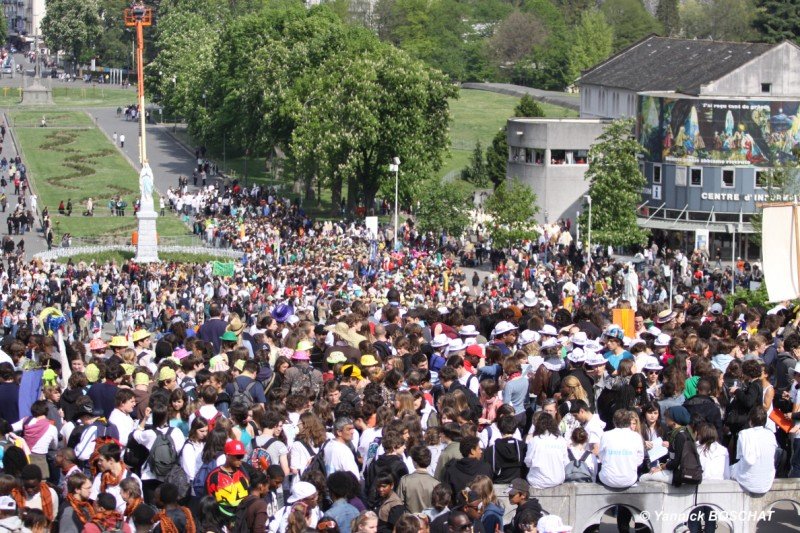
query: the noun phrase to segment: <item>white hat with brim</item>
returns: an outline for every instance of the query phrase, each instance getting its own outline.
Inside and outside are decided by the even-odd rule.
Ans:
[[[529,330],[525,330],[520,333],[519,340],[519,347],[524,346],[540,340],[540,336],[537,331]]]
[[[572,344],[579,346],[584,346],[588,342],[588,338],[587,334],[583,331],[577,331],[572,337]]]
[[[519,328],[510,322],[504,321],[499,322],[494,329],[494,335],[499,336]]]
[[[458,335],[466,337],[475,337],[479,335],[479,333],[474,325],[463,325],[458,331]]]
[[[293,486],[290,497],[286,500],[288,504],[292,504],[310,497],[317,493],[315,486],[310,483],[300,481]]]
[[[536,528],[539,533],[566,533],[572,531],[572,527],[564,524],[561,518],[557,515],[550,514],[541,517],[537,523]]]
[[[540,335],[545,335],[552,336],[554,337],[558,335],[558,332],[554,326],[549,324],[545,324],[539,332]]]
[[[441,348],[449,345],[450,339],[444,334],[437,334],[432,340],[430,344],[432,348]]]
[[[654,340],[653,345],[659,347],[668,347],[671,340],[671,337],[667,334],[662,333],[658,335],[656,339]]]
[[[465,350],[467,346],[462,339],[458,338],[457,339],[453,339],[449,341],[448,346],[448,353],[451,354]]]
[[[583,363],[586,359],[586,354],[582,348],[576,348],[570,352],[567,356],[568,360],[574,363]]]
[[[524,295],[520,302],[524,307],[535,307],[538,303],[538,299],[533,291],[528,290]]]
[[[607,360],[601,355],[595,353],[587,357],[585,361],[585,365],[590,366],[601,366],[606,364]]]

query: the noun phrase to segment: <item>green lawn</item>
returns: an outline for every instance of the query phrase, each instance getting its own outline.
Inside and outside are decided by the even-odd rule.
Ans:
[[[93,121],[87,114],[80,112],[59,111],[51,110],[42,111],[36,110],[29,109],[12,111],[8,113],[9,122],[11,127],[40,127],[42,117],[45,117],[47,128],[68,127],[84,127],[89,128],[93,127]]]
[[[136,254],[126,251],[106,251],[94,254],[80,254],[67,258],[66,257],[57,259],[58,262],[65,263],[71,261],[76,264],[82,261],[88,263],[95,261],[100,265],[108,261],[113,261],[118,264],[122,264],[133,258]],[[235,260],[224,256],[218,256],[211,254],[196,254],[164,252],[160,252],[159,257],[162,261],[173,262],[183,262],[206,263],[212,261],[230,262]]]
[[[82,112],[53,112],[53,119],[63,125],[75,125],[68,128],[15,127],[15,132],[39,199],[40,208],[49,207],[57,236],[68,232],[75,236],[106,236],[127,239],[136,228],[138,222],[132,215],[132,207],[139,194],[138,174],[98,128],[92,125],[91,120]],[[163,236],[182,236],[188,233],[187,227],[176,217],[170,215],[158,218],[158,233]],[[120,195],[128,204],[125,217],[112,217],[107,205],[113,196]],[[73,202],[73,215],[69,217],[58,215],[57,208],[61,200]],[[94,202],[95,217],[82,217],[86,201],[90,196]],[[18,119],[20,123],[33,117],[28,111],[19,111],[12,114],[12,120]]]
[[[72,87],[57,86],[52,88],[54,105],[45,107],[47,109],[58,107],[116,107],[136,103],[136,92],[132,89],[111,88],[100,85],[83,84],[77,83]],[[18,106],[21,100],[22,89],[18,87],[2,87],[0,91],[0,106]]]
[[[460,170],[466,166],[478,140],[484,149],[491,144],[493,137],[500,128],[504,127],[520,98],[491,92],[479,90],[461,89],[459,98],[450,102],[452,121],[450,130],[451,146],[451,154],[445,160],[440,174],[444,176],[453,171]],[[577,111],[546,103],[539,102],[548,118],[577,117]]]

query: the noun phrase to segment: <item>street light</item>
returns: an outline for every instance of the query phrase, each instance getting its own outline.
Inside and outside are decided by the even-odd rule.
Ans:
[[[592,257],[591,237],[592,235],[592,200],[591,196],[587,194],[588,195],[584,195],[585,200],[587,201],[589,210],[588,211],[588,264],[591,265]]]
[[[395,195],[394,218],[394,246],[395,252],[398,248],[398,194],[399,172],[400,161],[399,157],[394,157],[389,167],[390,172],[395,172]]]
[[[726,228],[728,232],[732,234],[732,267],[731,294],[734,294],[735,290],[736,262],[737,262],[736,255],[736,238],[737,228],[740,233],[741,229],[738,224],[726,224]]]

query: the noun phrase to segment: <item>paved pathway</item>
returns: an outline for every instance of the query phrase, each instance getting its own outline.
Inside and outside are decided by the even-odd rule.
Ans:
[[[484,90],[519,97],[521,97],[527,94],[538,100],[548,103],[568,108],[576,111],[580,111],[580,97],[576,94],[572,94],[564,92],[549,91],[523,86],[504,83],[471,83],[463,83],[461,86],[466,89]]]

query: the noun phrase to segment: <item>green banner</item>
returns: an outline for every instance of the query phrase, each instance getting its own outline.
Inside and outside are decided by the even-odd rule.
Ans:
[[[215,261],[212,264],[212,275],[218,276],[229,277],[234,276],[234,262],[226,263]]]

